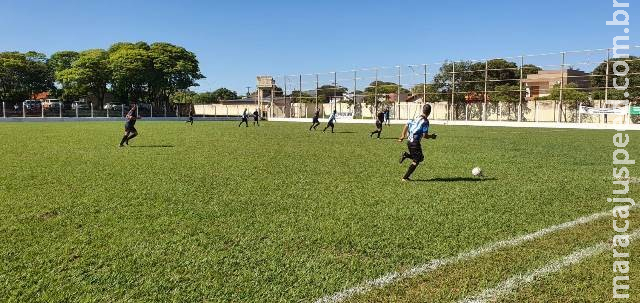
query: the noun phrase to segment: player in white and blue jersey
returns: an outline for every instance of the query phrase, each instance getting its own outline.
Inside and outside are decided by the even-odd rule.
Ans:
[[[403,152],[400,159],[400,163],[403,163],[405,159],[412,159],[412,162],[402,180],[403,181],[411,181],[410,177],[420,163],[424,161],[424,157],[421,145],[421,138],[430,139],[436,139],[437,135],[435,134],[429,135],[429,122],[428,118],[431,112],[431,105],[425,104],[422,110],[422,114],[414,119],[407,122],[403,129],[401,136],[397,141],[402,142],[406,137],[408,140],[408,152]]]
[[[334,124],[336,120],[336,116],[337,112],[338,111],[334,110],[329,118],[328,124],[327,125],[324,129],[323,132],[325,132],[330,126],[331,128],[331,132],[334,133]]]

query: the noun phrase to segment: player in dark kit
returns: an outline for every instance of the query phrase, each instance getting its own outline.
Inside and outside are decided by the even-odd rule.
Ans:
[[[248,126],[248,116],[247,109],[244,109],[244,111],[241,117],[242,120],[241,121],[239,125],[237,126],[240,127],[244,122],[246,125],[247,128]]]
[[[194,121],[193,115],[191,111],[189,111],[189,115],[188,120],[184,123],[190,123],[192,126]]]
[[[310,132],[313,128],[315,131],[320,124],[319,120],[319,116],[320,112],[319,109],[316,109],[316,110],[313,117],[312,124],[309,129]]]
[[[324,133],[329,127],[331,128],[331,132],[334,133],[334,129],[335,125],[334,124],[336,120],[336,116],[337,112],[335,109],[330,117],[327,125],[323,131]]]
[[[256,125],[259,126],[259,120],[260,118],[259,113],[257,108],[253,113],[253,116],[254,120],[253,125],[256,126]]]
[[[403,152],[400,159],[400,163],[403,163],[405,159],[412,159],[412,162],[402,180],[403,181],[411,181],[410,177],[420,163],[425,159],[422,151],[421,142],[420,144],[422,138],[429,139],[436,139],[437,135],[436,134],[430,135],[428,134],[429,128],[429,122],[428,118],[431,112],[431,105],[425,104],[422,110],[422,115],[414,119],[407,122],[403,129],[401,136],[397,141],[401,142],[406,138],[408,138],[408,152]]]
[[[387,126],[390,126],[390,113],[389,108],[386,108],[384,111],[384,118]]]
[[[135,124],[138,118],[136,111],[138,110],[136,104],[132,104],[130,110],[126,116],[125,129],[125,133],[123,137],[119,146],[122,147],[129,144],[129,141],[134,138],[138,135],[138,133],[135,127]]]
[[[385,118],[385,113],[382,111],[377,114],[376,125],[376,130],[372,132],[371,131],[370,137],[377,133],[377,138],[380,139],[380,136],[383,129],[383,125]]]

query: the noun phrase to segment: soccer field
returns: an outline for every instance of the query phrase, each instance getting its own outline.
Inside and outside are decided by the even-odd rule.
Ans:
[[[138,302],[161,301],[200,302],[390,302],[469,302],[485,293],[499,302],[559,302],[612,301],[612,259],[609,247],[527,282],[509,284],[509,279],[523,277],[588,247],[612,241],[612,215],[601,215],[509,245],[491,245],[611,209],[612,173],[613,131],[431,126],[439,139],[423,141],[425,161],[413,175],[415,182],[406,183],[399,181],[408,166],[398,164],[398,158],[407,145],[396,142],[402,126],[385,127],[381,140],[368,138],[373,125],[337,124],[336,133],[308,132],[309,124],[265,122],[262,127],[237,128],[237,122],[155,122],[142,120],[136,125],[140,134],[127,148],[118,148],[123,122],[5,123],[0,125],[2,163],[0,190],[0,302]],[[640,155],[640,142],[633,134],[627,149],[632,156]],[[629,249],[633,263],[640,263],[640,246],[632,245]],[[471,178],[471,168],[483,167],[486,178]],[[640,284],[632,277],[631,292],[637,296]],[[630,196],[637,195],[639,185],[632,183]]]

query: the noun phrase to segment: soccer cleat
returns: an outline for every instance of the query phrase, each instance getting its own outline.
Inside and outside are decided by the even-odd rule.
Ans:
[[[410,182],[413,180],[406,178],[402,178],[401,181],[404,182]]]
[[[118,146],[121,148],[125,147],[125,145],[121,144]]]

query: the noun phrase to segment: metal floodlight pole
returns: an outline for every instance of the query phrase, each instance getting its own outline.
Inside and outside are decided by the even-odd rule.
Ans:
[[[3,118],[7,119],[6,118],[5,103],[3,100],[2,104]]]
[[[337,72],[334,72],[334,111],[337,111],[337,78]]]
[[[92,118],[94,118],[94,114],[93,103],[90,103],[91,117]]]
[[[561,84],[559,100],[560,105],[559,103],[558,121],[562,123],[563,97],[563,92],[565,84],[565,61],[566,53],[562,51],[561,75]]]
[[[315,92],[315,107],[317,111],[318,109],[318,103],[319,95],[318,97],[319,89],[319,76],[320,75],[316,74],[316,78],[315,85],[316,83]],[[324,110],[323,112],[323,117],[324,115]]]
[[[453,120],[453,108],[455,100],[455,60],[452,64],[452,94],[451,103],[452,101],[450,108],[448,112],[448,120]]]
[[[41,118],[44,118],[44,107],[42,103],[43,102],[39,103],[42,105],[40,105],[41,109]]]
[[[153,118],[153,104],[150,104],[150,118]]]
[[[398,77],[397,94],[397,99],[396,99],[398,106],[398,117],[395,118],[401,120],[401,105],[400,101],[401,85],[401,66],[397,66]]]
[[[375,78],[374,95],[374,101],[375,111],[379,110],[378,109],[378,88],[378,69],[376,69],[375,72]],[[373,117],[374,119],[376,118],[374,117]]]
[[[520,84],[519,93],[519,99],[518,116],[517,121],[520,122],[522,121],[522,113],[523,93],[523,81],[524,73],[523,69],[524,63],[524,56],[521,56],[520,75],[520,81],[519,86]]]
[[[358,71],[354,70],[354,86],[353,103],[353,115],[355,119],[355,113],[357,98],[357,72]]]
[[[611,49],[607,49],[607,56],[606,67],[605,86],[605,107],[608,102],[609,79],[610,71],[610,65],[611,53]]]
[[[300,73],[299,78],[299,91],[298,100],[297,104],[298,103],[300,107],[300,105],[303,101],[302,96],[303,98],[302,91],[302,76]],[[306,102],[305,104],[305,118],[306,116]]]
[[[63,102],[59,102],[59,117],[62,118],[62,111],[64,104],[63,106]]]
[[[427,103],[426,93],[427,81],[427,76],[428,68],[426,64],[424,66],[424,74],[423,91],[423,103]]]
[[[75,111],[76,115],[76,118],[79,118],[79,103],[76,103]]]
[[[487,111],[488,91],[488,61],[489,60],[485,61],[485,70],[484,89],[484,96],[483,105],[482,116],[482,120],[485,121],[487,120],[487,115],[486,111]]]

